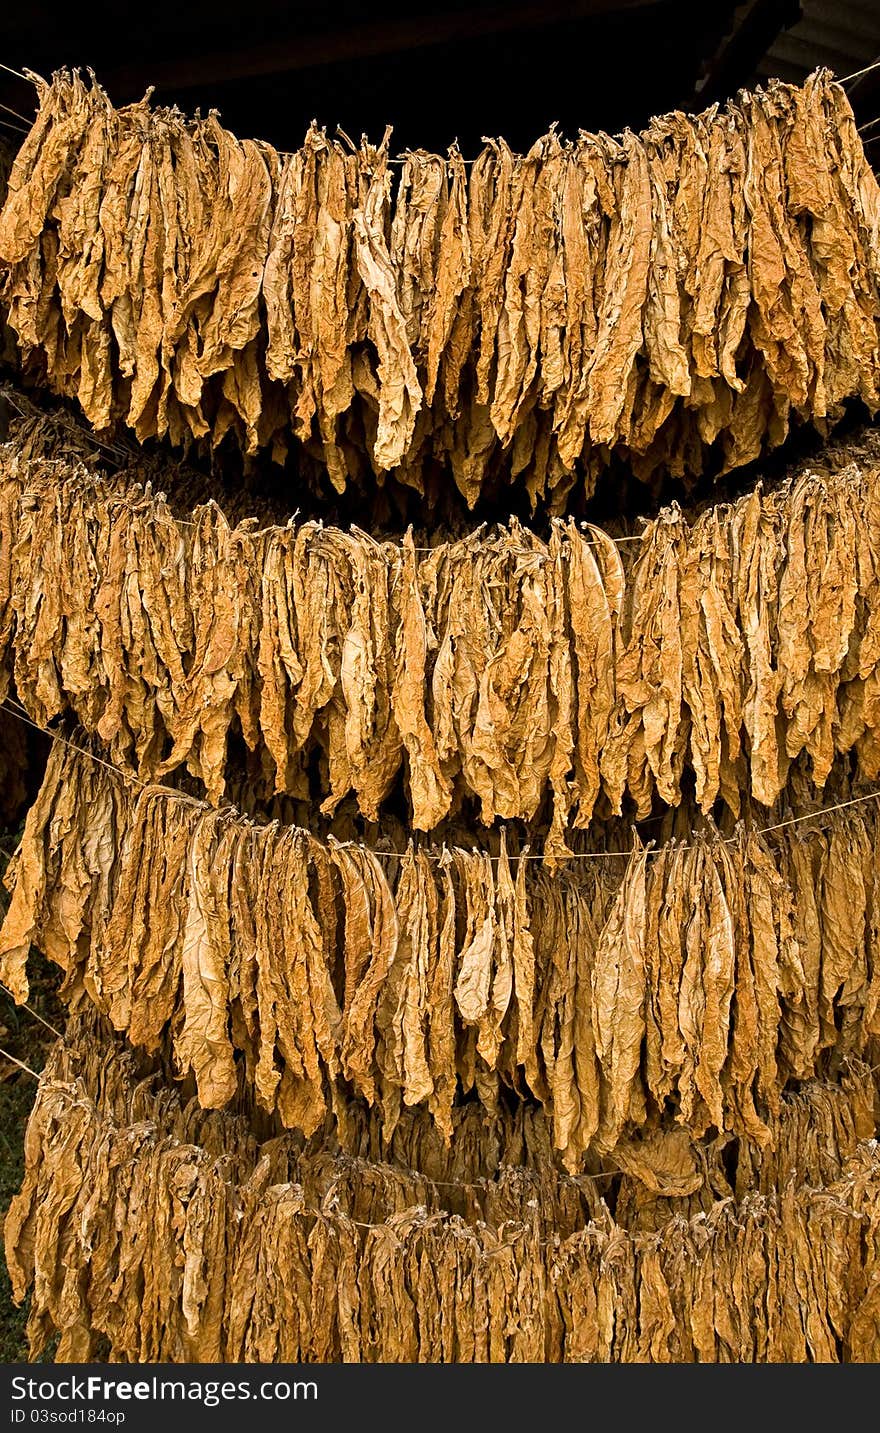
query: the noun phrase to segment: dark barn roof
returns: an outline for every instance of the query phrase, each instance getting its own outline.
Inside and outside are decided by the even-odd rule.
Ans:
[[[385,0],[366,6],[346,0],[323,6],[268,0],[156,0],[140,8],[98,3],[62,7],[48,0],[0,10],[0,59],[12,68],[30,67],[45,75],[61,65],[92,66],[116,103],[137,99],[153,83],[157,99],[189,110],[216,108],[236,133],[263,137],[286,149],[298,145],[310,120],[379,139],[387,123],[394,125],[394,147],[443,148],[457,138],[465,154],[474,152],[485,134],[502,134],[516,147],[526,146],[555,120],[567,135],[582,127],[614,131],[675,107],[696,108],[772,72],[797,80],[820,62],[845,73],[880,54],[880,0],[745,0],[542,0],[515,0],[508,4],[437,0],[433,10]],[[28,118],[32,112],[32,89],[2,71],[0,102]],[[873,118],[880,108],[875,74],[854,92],[861,118]]]

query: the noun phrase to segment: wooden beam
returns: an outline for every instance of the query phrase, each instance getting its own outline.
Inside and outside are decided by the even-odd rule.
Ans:
[[[294,39],[286,37],[246,48],[198,53],[188,57],[126,65],[98,77],[113,97],[139,95],[147,82],[159,89],[184,89],[224,81],[259,77],[341,63],[418,48],[574,20],[607,16],[626,10],[651,9],[665,0],[545,0],[541,3],[527,3],[365,24],[319,33],[305,33]]]
[[[745,0],[738,10],[730,31],[706,67],[695,87],[695,95],[700,106],[732,95],[741,87],[749,83],[756,72],[761,60],[782,30],[794,25],[801,16],[799,0]]]

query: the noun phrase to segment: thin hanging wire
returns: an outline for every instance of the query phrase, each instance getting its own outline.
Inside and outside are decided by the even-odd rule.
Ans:
[[[0,103],[0,109],[20,120],[27,126],[28,133],[33,122],[18,111],[3,103]]]
[[[38,1081],[40,1078],[39,1074],[26,1064],[12,1055],[4,1049],[0,1047],[0,1055]]]
[[[867,66],[845,77],[838,82],[844,86],[856,79],[858,79],[880,68],[880,57]]]
[[[165,791],[170,798],[209,812],[218,812],[223,810],[204,800],[159,783],[149,783],[64,737],[60,733],[41,727],[28,716],[20,704],[7,697],[1,709],[53,740],[104,767],[123,783],[131,784],[143,791],[149,789]],[[567,865],[572,861],[596,859],[630,859],[640,853],[647,859],[662,854],[666,847],[639,848],[635,847],[627,850],[578,852],[548,856],[546,852],[507,853],[508,862],[555,860]],[[880,799],[880,790],[871,792],[766,826],[754,828],[754,834],[759,836],[823,817],[828,814]],[[409,855],[410,851],[394,851],[370,847],[371,853],[378,857],[402,859]],[[430,860],[442,862],[445,853],[412,848]],[[693,843],[675,843],[676,851],[695,850]],[[737,837],[720,837],[720,844],[731,845],[736,843]],[[502,857],[486,853],[490,861],[498,862]]]
[[[844,87],[872,72],[880,68],[880,57],[870,64],[846,76],[837,79],[837,83]],[[33,79],[19,70],[0,62],[0,69],[26,83],[33,84]],[[407,156],[388,157],[387,163],[401,165],[407,163]],[[276,151],[280,158],[289,158],[294,156],[297,151],[285,151],[280,149]],[[464,159],[460,161],[467,167],[473,166],[477,161],[473,159]],[[27,129],[22,132],[28,133]]]
[[[63,1034],[37,1011],[26,1002],[21,1002],[17,1001],[12,991],[0,981],[0,988],[4,993],[11,998],[18,1008],[23,1009],[44,1026],[58,1039],[62,1041],[65,1040]]]
[[[39,725],[27,714],[25,709],[8,697],[2,705],[2,709],[47,737],[90,759],[124,781],[146,790],[149,784],[118,766],[98,756],[94,753],[64,737],[59,733]],[[174,792],[183,800],[201,806],[209,807],[210,804],[187,794]]]
[[[584,1224],[578,1223],[565,1234],[538,1235],[535,1221],[524,1210],[514,1219],[506,1219],[497,1227],[490,1221],[486,1226],[489,1232],[497,1236],[507,1227],[511,1237],[503,1239],[497,1248],[482,1246],[482,1257],[490,1261],[523,1237],[533,1246],[558,1249],[561,1244],[597,1229],[594,1217],[587,1209]],[[323,1221],[331,1221],[367,1231],[380,1231],[395,1238],[394,1211],[379,1223],[354,1219],[347,1210],[339,1207],[340,1197],[331,1185],[320,1208],[312,1208],[304,1203],[295,1212],[296,1217],[312,1218]],[[451,1211],[445,1208],[431,1209],[425,1204],[417,1203],[400,1212],[412,1216],[412,1228],[449,1217]],[[412,1170],[406,1171],[430,1186],[465,1189],[477,1189],[488,1193],[492,1185],[500,1183],[495,1176],[477,1184],[433,1180]],[[561,1177],[561,1182],[570,1181],[575,1184],[626,1174],[626,1170],[614,1167],[606,1171]],[[74,1106],[85,1103],[71,1086],[58,1082],[57,1089],[60,1096],[68,1098]],[[102,1123],[108,1123],[92,1099],[88,1099],[88,1105]],[[870,1216],[862,1210],[847,1209],[857,1219],[866,1223]],[[18,1064],[36,1079],[41,1077],[10,1055],[12,1062]],[[295,1179],[294,1184],[304,1198],[305,1190],[301,1182]],[[351,1162],[369,1166],[371,1162],[358,1159]],[[401,1240],[396,1238],[397,1245],[401,1247]],[[339,1163],[344,1167],[345,1157]],[[537,1201],[531,1207],[538,1208]]]
[[[880,57],[877,60],[862,69],[839,79],[839,84],[845,84],[870,72],[875,69],[880,68]],[[32,78],[19,70],[0,62],[0,69],[27,83],[33,83]]]

